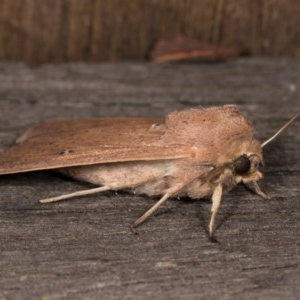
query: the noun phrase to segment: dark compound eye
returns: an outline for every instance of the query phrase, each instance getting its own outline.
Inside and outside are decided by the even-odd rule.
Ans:
[[[247,173],[250,169],[251,167],[251,163],[249,159],[246,155],[241,155],[241,156],[237,158],[234,162],[234,167],[235,173],[240,175],[243,174]]]

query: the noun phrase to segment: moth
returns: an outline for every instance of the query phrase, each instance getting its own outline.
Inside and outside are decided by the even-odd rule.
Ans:
[[[272,140],[300,114],[295,116],[267,141],[260,143],[254,136],[252,127],[248,120],[240,114],[235,104],[204,109],[195,108],[172,112],[164,119],[116,118],[46,122],[30,129],[18,139],[15,145],[0,155],[0,175],[52,169],[78,180],[95,184],[96,188],[40,200],[43,203],[56,201],[79,196],[111,190],[127,190],[137,194],[160,197],[158,201],[131,225],[133,231],[171,197],[187,197],[198,199],[210,197],[212,201],[210,222],[208,227],[209,237],[213,238],[216,217],[223,195],[239,183],[252,184],[255,192],[263,198],[268,198],[258,185],[258,181],[262,179],[263,175],[260,169],[263,165],[262,148]]]

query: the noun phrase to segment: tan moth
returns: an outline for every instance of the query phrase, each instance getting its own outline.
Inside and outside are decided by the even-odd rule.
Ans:
[[[260,189],[258,182],[263,176],[259,169],[263,162],[262,148],[272,140],[299,115],[295,116],[267,141],[261,144],[253,135],[253,129],[248,120],[239,113],[235,104],[203,109],[190,109],[169,113],[165,119],[113,118],[92,120],[55,121],[41,124],[28,130],[13,147],[0,154],[0,174],[9,174],[41,170],[54,169],[73,178],[100,186],[95,188],[41,200],[44,203],[110,190],[128,190],[138,194],[161,197],[158,202],[148,210],[131,225],[133,230],[147,219],[169,198],[185,196],[195,199],[210,197],[212,201],[209,234],[212,239],[214,230],[215,220],[223,195],[239,183],[251,183],[259,197],[268,198]]]

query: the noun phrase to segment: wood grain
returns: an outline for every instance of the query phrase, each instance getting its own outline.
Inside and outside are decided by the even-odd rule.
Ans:
[[[60,0],[54,2],[50,0],[0,0],[0,60],[22,61],[32,65],[53,62],[84,61],[113,61],[127,59],[144,59],[148,57],[156,40],[163,38],[181,35],[198,39],[202,43],[208,43],[217,47],[235,45],[253,55],[282,56],[292,56],[299,51],[300,39],[299,1],[295,0],[284,1],[280,0],[245,1],[235,0],[226,1],[222,0],[191,0],[187,1],[177,0],[129,0],[125,1],[113,0]]]
[[[209,243],[206,230],[209,219],[210,202],[205,201],[173,200],[139,230],[139,236],[131,235],[128,225],[157,200],[123,193],[105,193],[49,205],[38,204],[38,199],[87,188],[87,184],[77,182],[50,172],[37,172],[0,177],[0,299],[7,299],[100,299],[209,299],[213,298],[234,299],[297,299],[299,295],[300,256],[299,221],[300,214],[299,197],[300,160],[299,149],[299,119],[279,138],[264,149],[266,166],[263,190],[271,196],[271,201],[263,201],[242,186],[235,189],[224,198],[217,221],[218,228],[216,234],[219,243]],[[54,119],[72,119],[120,116],[137,117],[163,117],[165,113],[178,108],[219,105],[230,103],[238,104],[241,112],[251,120],[259,138],[264,141],[300,109],[300,64],[294,61],[253,59],[248,61],[243,59],[220,64],[169,64],[159,65],[139,63],[104,64],[68,64],[59,66],[47,65],[32,70],[21,64],[0,64],[0,150],[9,147],[20,134],[34,123]]]

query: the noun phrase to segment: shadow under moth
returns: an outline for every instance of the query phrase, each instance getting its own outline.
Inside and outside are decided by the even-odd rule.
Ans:
[[[295,116],[267,141],[260,143],[253,135],[253,129],[248,120],[239,113],[235,104],[203,109],[195,108],[169,113],[165,119],[116,118],[46,122],[30,129],[18,139],[15,145],[0,155],[0,175],[41,170],[53,169],[78,180],[91,183],[98,187],[41,200],[44,203],[110,190],[128,190],[134,193],[162,197],[130,226],[133,231],[170,198],[185,196],[195,199],[210,197],[212,201],[210,222],[208,228],[210,238],[213,238],[216,217],[223,195],[239,183],[251,183],[259,196],[267,198],[266,194],[262,192],[257,182],[263,177],[260,168],[263,164],[262,148],[272,140],[300,114]]]

